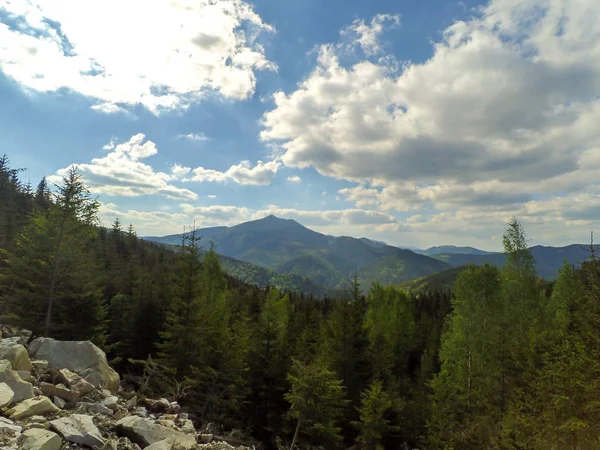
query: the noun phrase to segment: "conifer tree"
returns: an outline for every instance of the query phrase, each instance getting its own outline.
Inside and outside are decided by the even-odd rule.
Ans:
[[[183,377],[190,374],[192,366],[197,366],[201,363],[200,354],[200,345],[198,332],[202,319],[202,305],[201,301],[202,283],[202,268],[199,243],[200,239],[194,226],[188,231],[183,233],[180,249],[180,256],[175,284],[176,289],[167,318],[165,329],[161,334],[162,342],[158,345],[161,362],[165,365],[176,369],[178,376]],[[131,240],[134,235],[133,229],[130,225],[128,236]]]
[[[317,361],[305,364],[298,361],[294,362],[292,370],[288,377],[290,384],[290,389],[285,395],[286,400],[291,404],[289,414],[296,422],[295,430],[289,449],[293,450],[300,441],[310,444],[324,446],[328,448],[335,448],[340,445],[342,439],[340,433],[341,429],[338,422],[343,410],[346,400],[343,386],[335,374],[324,365],[322,361]]]

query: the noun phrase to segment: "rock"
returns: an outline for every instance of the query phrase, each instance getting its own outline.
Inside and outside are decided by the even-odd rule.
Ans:
[[[173,447],[174,443],[174,439],[173,438],[169,438],[155,443],[145,448],[145,450],[171,450]]]
[[[99,403],[79,402],[76,407],[85,410],[83,411],[106,415],[110,416],[114,414],[113,410]]]
[[[65,368],[77,373],[94,386],[107,389],[114,393],[116,393],[120,385],[120,379],[118,374],[108,365],[105,353],[95,345],[89,341],[58,341],[51,338],[37,338],[30,345],[31,353],[35,359],[40,359],[47,360],[50,367],[61,369]]]
[[[80,397],[78,393],[68,388],[62,384],[54,385],[45,382],[41,382],[39,386],[42,392],[45,396],[52,397],[57,397],[62,399],[70,403],[75,403]]]
[[[85,396],[95,390],[94,386],[90,383],[77,374],[67,369],[64,368],[59,370],[59,378],[61,382],[72,390],[80,397]]]
[[[9,450],[14,449],[18,449],[18,439],[22,431],[22,427],[7,419],[3,417],[0,417],[0,448]]]
[[[35,415],[40,415],[51,414],[61,411],[46,397],[38,397],[25,400],[18,404],[7,412],[7,414],[11,419],[20,420]]]
[[[6,383],[14,393],[13,404],[18,403],[24,400],[32,398],[34,396],[33,387],[30,382],[23,381],[16,371],[12,370],[10,361],[6,360],[0,360],[0,383]]]
[[[174,439],[174,445],[186,449],[194,448],[197,443],[194,434],[187,434],[155,423],[150,419],[133,416],[129,416],[124,418],[117,422],[117,430],[122,434],[143,447],[154,444],[169,438]]]
[[[126,402],[124,406],[129,410],[130,410],[136,407],[137,405],[137,396],[134,396]]]
[[[148,416],[148,412],[146,408],[144,407],[136,407],[132,412],[132,414],[138,416],[142,417],[146,417]]]
[[[20,434],[22,430],[22,427],[16,424],[12,421],[11,420],[4,417],[0,417],[0,430],[13,430],[18,433]]]
[[[0,408],[3,408],[9,405],[12,401],[15,395],[13,391],[6,383],[2,382],[1,384],[0,382]]]
[[[33,367],[29,358],[27,350],[22,344],[6,343],[4,339],[0,344],[0,359],[4,359],[10,361],[13,370],[31,371]]]
[[[21,447],[24,450],[60,450],[62,446],[62,439],[55,433],[51,431],[33,428],[25,431],[22,438]]]
[[[112,396],[113,394],[112,392],[106,389],[101,389],[101,394],[103,398],[107,398]]]
[[[56,397],[53,398],[53,402],[58,408],[63,409],[65,408],[66,404],[65,400],[59,397],[54,396]]]
[[[45,369],[48,367],[48,361],[42,360],[32,360],[31,363],[36,370],[40,370]]]
[[[53,428],[62,435],[64,439],[70,442],[94,448],[95,447],[99,447],[104,445],[104,441],[99,430],[94,423],[91,416],[75,414],[71,416],[67,416],[54,420],[50,422]]]
[[[30,381],[31,379],[31,371],[19,370],[17,372],[20,378],[25,381]]]
[[[213,435],[211,434],[201,434],[200,436],[200,440],[202,444],[208,444],[212,441],[213,437]]]
[[[117,410],[118,406],[118,397],[115,396],[111,396],[106,398],[100,403],[103,405],[109,408],[114,411]]]
[[[179,418],[183,420],[187,420],[189,417],[188,413],[180,413],[179,416]]]

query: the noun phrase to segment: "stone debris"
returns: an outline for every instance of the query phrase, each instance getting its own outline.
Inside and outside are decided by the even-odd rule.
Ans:
[[[23,450],[60,450],[63,442],[59,435],[51,431],[41,429],[33,428],[23,432],[20,445]]]
[[[198,430],[186,412],[182,412],[179,404],[166,398],[148,399],[120,386],[120,376],[108,365],[105,353],[89,341],[78,342],[39,338],[30,343],[31,332],[0,324],[0,446],[0,450],[81,450],[85,449],[106,450],[237,450],[229,444],[213,440],[213,435]]]

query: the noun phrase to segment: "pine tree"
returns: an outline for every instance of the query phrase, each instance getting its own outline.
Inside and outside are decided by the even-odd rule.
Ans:
[[[198,331],[202,320],[202,312],[201,293],[203,288],[202,267],[200,256],[199,238],[195,226],[188,231],[183,233],[177,275],[175,297],[172,301],[165,326],[165,330],[161,334],[162,342],[158,345],[161,361],[164,365],[174,368],[180,378],[190,374],[192,366],[197,366],[201,363]],[[134,236],[130,225],[129,238]]]
[[[104,307],[99,283],[97,261],[89,255],[96,232],[98,202],[92,198],[76,169],[72,167],[57,188],[53,206],[48,213],[38,210],[30,219],[17,241],[17,249],[10,263],[12,296],[12,310],[36,331],[59,337],[83,339],[92,337],[101,342],[104,324]],[[58,317],[57,324],[53,323],[54,316]]]
[[[375,380],[370,386],[361,393],[361,403],[358,409],[360,418],[359,422],[354,422],[355,426],[359,429],[359,436],[357,440],[360,448],[367,450],[383,450],[383,440],[387,434],[398,428],[392,425],[388,414],[402,407],[397,405],[390,394],[386,392],[381,381]]]
[[[345,402],[345,394],[341,382],[332,371],[328,369],[319,361],[307,364],[295,361],[291,373],[287,376],[290,383],[290,389],[285,396],[290,405],[289,416],[297,421],[291,444],[289,448],[293,450],[299,441],[335,449],[341,442],[340,428],[338,421],[341,416]]]

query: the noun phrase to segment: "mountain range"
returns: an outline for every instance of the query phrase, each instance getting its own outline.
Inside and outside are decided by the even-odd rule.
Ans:
[[[325,235],[309,229],[294,220],[271,216],[230,227],[224,226],[198,229],[197,233],[205,242],[214,244],[215,251],[220,254],[223,267],[233,276],[244,281],[261,286],[272,285],[285,289],[309,293],[320,296],[348,289],[353,275],[357,273],[362,286],[367,289],[375,280],[385,285],[389,284],[411,286],[407,282],[420,279],[414,287],[431,275],[441,274],[433,278],[435,286],[441,278],[446,286],[459,274],[461,270],[449,270],[471,264],[480,265],[486,263],[501,266],[505,264],[505,257],[502,253],[486,251],[471,247],[460,247],[449,245],[433,247],[424,250],[400,248],[366,238],[340,237]],[[555,279],[565,261],[577,265],[589,256],[588,246],[575,244],[564,247],[551,247],[537,246],[531,247],[539,277],[549,280]],[[169,245],[180,245],[182,234],[162,236],[148,236],[143,239]]]

